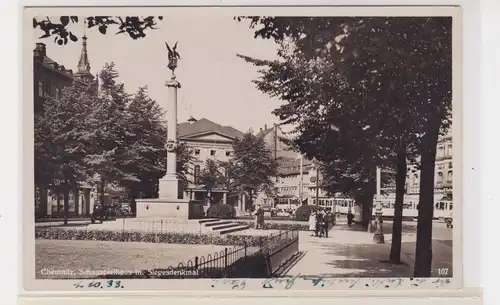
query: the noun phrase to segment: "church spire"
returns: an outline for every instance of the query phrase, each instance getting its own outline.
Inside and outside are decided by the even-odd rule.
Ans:
[[[92,75],[90,71],[91,69],[90,64],[88,59],[87,46],[86,25],[87,27],[86,20],[84,20],[84,34],[82,38],[82,48],[80,58],[77,67],[77,73],[75,73],[75,76],[81,80],[88,83],[93,80],[94,76]]]

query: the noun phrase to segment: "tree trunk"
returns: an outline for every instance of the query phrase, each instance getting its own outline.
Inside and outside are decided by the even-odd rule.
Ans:
[[[80,215],[79,211],[80,209],[79,191],[78,186],[75,186],[73,191],[74,197],[75,215]]]
[[[420,185],[418,211],[417,238],[415,254],[414,277],[431,277],[432,250],[432,231],[434,203],[434,185],[435,165],[436,149],[439,132],[439,124],[434,124],[422,138],[421,151],[421,162]]]
[[[64,214],[64,224],[66,225],[68,224],[69,210],[69,196],[70,188],[66,180],[65,183],[63,193]]]
[[[137,187],[133,186],[132,185],[129,189],[129,194],[130,206],[132,215],[136,216],[136,200],[138,197],[137,193],[138,193]]]
[[[391,248],[390,256],[390,260],[395,263],[400,263],[401,261],[402,228],[403,207],[406,179],[407,166],[406,159],[406,146],[402,138],[397,156],[396,189],[396,194],[394,210],[393,226]]]
[[[100,203],[102,209],[105,203],[105,182],[104,178],[101,178],[100,183],[100,188],[99,192],[100,194]]]
[[[362,228],[368,230],[370,222],[372,221],[373,215],[372,217],[373,207],[373,199],[374,193],[372,192],[366,192],[368,193],[360,194],[356,199],[356,201],[360,203],[359,204],[361,209],[361,220],[360,224]]]

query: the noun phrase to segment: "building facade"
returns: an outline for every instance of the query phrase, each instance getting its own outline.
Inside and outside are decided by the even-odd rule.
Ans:
[[[266,124],[263,129],[261,128],[256,137],[262,137],[264,140],[268,149],[272,152],[274,158],[284,161],[292,161],[296,159],[297,153],[290,148],[291,147],[282,140],[287,138],[286,135],[278,124],[273,124],[273,126],[269,128]]]
[[[82,48],[76,72],[65,67],[49,57],[44,43],[37,43],[33,51],[33,62],[34,92],[33,107],[35,116],[43,115],[43,111],[44,102],[49,98],[60,99],[63,88],[71,86],[75,81],[95,89],[97,95],[98,84],[98,80],[90,71],[91,68],[87,52],[87,36],[82,36]],[[57,181],[39,181],[35,181],[35,213],[40,216],[53,215],[63,212],[63,203],[62,194],[48,193],[49,186],[53,189],[57,189]],[[97,197],[91,186],[84,185],[79,185],[81,186],[69,194],[69,210],[71,214],[91,214],[93,203]]]
[[[219,125],[205,118],[198,120],[191,118],[186,122],[178,124],[179,141],[185,143],[188,147],[192,149],[195,161],[189,171],[188,176],[189,183],[184,195],[187,198],[194,200],[206,200],[208,192],[200,182],[199,178],[208,159],[221,162],[229,161],[233,156],[233,143],[236,138],[242,138],[244,133],[232,127]],[[247,201],[245,197],[229,193],[230,190],[223,188],[211,190],[211,204],[228,204],[232,205],[239,211],[243,211],[248,210]]]
[[[300,158],[296,157],[280,163],[279,174],[276,180],[276,185],[278,192],[278,198],[277,202],[283,204],[291,202],[294,203],[299,203],[301,198],[306,203],[315,205],[317,197],[319,200],[327,198],[327,194],[320,187],[317,192],[317,186],[318,176],[317,169],[314,163],[302,157],[302,175],[301,173]],[[451,130],[447,135],[440,137],[437,146],[435,170],[435,201],[448,200],[452,200],[453,182],[453,168],[452,155],[453,148],[452,143]],[[405,201],[418,203],[420,179],[420,171],[415,168],[407,173]],[[395,185],[386,185],[381,187],[385,194],[382,198],[391,200],[395,199]],[[268,146],[272,147],[272,140]]]
[[[451,131],[448,134],[439,138],[436,153],[435,170],[434,187],[434,191],[436,198],[447,198],[452,199],[453,185],[453,147]],[[420,171],[414,167],[407,175],[406,188],[406,193],[409,195],[418,195],[419,191],[420,177]]]

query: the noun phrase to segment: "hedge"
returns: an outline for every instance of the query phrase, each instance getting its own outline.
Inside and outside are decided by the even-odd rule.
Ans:
[[[236,211],[234,207],[230,205],[226,204],[216,204],[211,206],[210,206],[207,211],[207,216],[211,218],[232,219],[236,217]]]
[[[233,246],[242,246],[246,244],[249,247],[262,245],[261,244],[264,237],[260,236],[234,235],[226,235],[222,236],[216,235],[208,235],[189,233],[181,233],[165,232],[161,233],[143,232],[114,231],[98,230],[92,230],[88,231],[80,230],[56,228],[44,229],[46,228],[35,229],[35,239],[65,240],[84,240],[107,241],[132,242],[164,243],[173,244],[197,244],[210,245]]]
[[[309,225],[307,224],[300,224],[282,223],[270,222],[268,223],[264,222],[264,228],[262,229],[269,230],[276,230],[285,231],[292,230],[305,231],[309,231]],[[249,221],[237,221],[235,222],[247,225],[250,225],[251,228],[255,228],[255,222]]]

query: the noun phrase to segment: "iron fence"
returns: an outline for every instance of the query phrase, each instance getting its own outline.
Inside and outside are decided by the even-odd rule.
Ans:
[[[299,251],[298,247],[299,241],[299,231],[286,231],[273,235],[261,237],[259,246],[255,247],[248,246],[246,243],[242,246],[231,249],[227,248],[211,255],[203,256],[196,256],[193,260],[188,260],[186,264],[181,263],[176,267],[170,267],[166,269],[159,269],[147,272],[145,276],[149,278],[190,278],[194,277],[201,278],[258,278],[262,278],[271,277]]]

